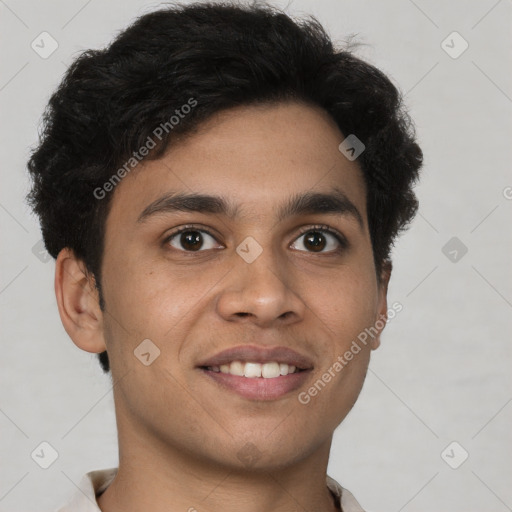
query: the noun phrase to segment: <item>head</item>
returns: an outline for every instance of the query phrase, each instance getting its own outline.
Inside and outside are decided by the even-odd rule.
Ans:
[[[290,421],[303,433],[305,446],[317,447],[347,415],[363,385],[371,350],[378,346],[388,307],[386,297],[391,270],[390,252],[396,238],[414,217],[418,203],[412,190],[423,159],[398,90],[383,73],[356,57],[349,47],[337,50],[315,18],[295,22],[274,7],[222,5],[215,3],[170,7],[140,17],[105,49],[86,51],[71,65],[45,111],[41,140],[27,164],[34,182],[28,200],[40,218],[46,250],[57,260],[56,290],[61,318],[69,335],[81,349],[98,353],[102,368],[120,381],[116,406],[135,426],[150,428],[156,437],[191,451],[204,438],[204,452],[227,461],[229,449],[220,457],[216,445],[240,449],[253,437],[254,410],[266,437],[283,417],[282,405],[293,411]],[[229,395],[228,412],[204,411],[223,394],[206,377],[199,363],[225,349],[242,344],[291,347],[310,361],[311,384],[334,365],[364,330],[371,327],[384,320],[355,356],[307,406],[291,396],[265,403]],[[266,453],[291,458],[295,451],[276,434],[265,438]],[[338,147],[352,134],[365,148],[356,158]],[[152,341],[141,346],[155,359],[147,366],[135,355],[143,339]],[[180,411],[180,424],[157,415],[156,410]],[[215,415],[213,428],[205,423],[209,413]]]

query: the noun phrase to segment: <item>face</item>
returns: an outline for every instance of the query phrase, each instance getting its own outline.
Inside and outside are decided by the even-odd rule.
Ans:
[[[378,285],[368,227],[364,181],[356,160],[350,161],[337,149],[344,136],[324,111],[306,105],[291,103],[234,109],[218,114],[192,135],[174,144],[162,159],[143,162],[116,187],[106,225],[102,283],[106,307],[100,332],[108,350],[114,380],[118,382],[114,391],[120,436],[150,436],[151,443],[223,465],[274,467],[299,461],[329,444],[333,432],[352,407],[362,387],[372,349],[378,345],[378,336],[359,346],[349,362],[345,356],[359,335],[386,314],[386,278]],[[195,200],[183,198],[176,202],[177,195],[196,195]],[[267,377],[256,377],[261,370]]]

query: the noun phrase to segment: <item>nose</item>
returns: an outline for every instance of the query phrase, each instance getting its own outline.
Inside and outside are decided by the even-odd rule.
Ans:
[[[224,286],[217,299],[217,313],[227,321],[250,322],[261,327],[279,326],[286,325],[302,320],[306,306],[296,291],[298,283],[290,282],[293,278],[284,261],[278,261],[270,248],[265,248],[255,260],[249,263],[236,253],[233,256],[233,267],[224,280]]]

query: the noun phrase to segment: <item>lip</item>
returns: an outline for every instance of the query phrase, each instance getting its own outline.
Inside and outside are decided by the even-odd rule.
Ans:
[[[275,400],[284,396],[300,388],[310,376],[312,370],[304,370],[297,373],[290,374],[273,378],[250,378],[221,373],[201,368],[200,370],[222,388],[233,392],[246,399],[264,401]]]
[[[233,361],[251,362],[263,364],[274,361],[295,366],[302,370],[310,370],[314,367],[309,357],[302,355],[290,348],[282,346],[274,347],[265,347],[254,345],[243,345],[241,346],[233,347],[222,351],[213,356],[203,360],[197,366],[203,368],[231,363]],[[266,379],[270,381],[275,379]],[[249,379],[242,377],[247,380]]]

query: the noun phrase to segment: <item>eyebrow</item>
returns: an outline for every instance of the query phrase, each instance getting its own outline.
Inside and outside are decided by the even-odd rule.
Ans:
[[[156,215],[177,212],[195,212],[220,215],[236,220],[240,215],[240,208],[228,198],[217,196],[194,193],[168,193],[151,203],[142,211],[137,220],[138,224]],[[308,192],[296,194],[280,205],[277,210],[277,221],[279,222],[289,217],[312,214],[334,214],[353,217],[363,230],[363,218],[359,211],[356,207],[341,190],[334,188],[330,193]]]

